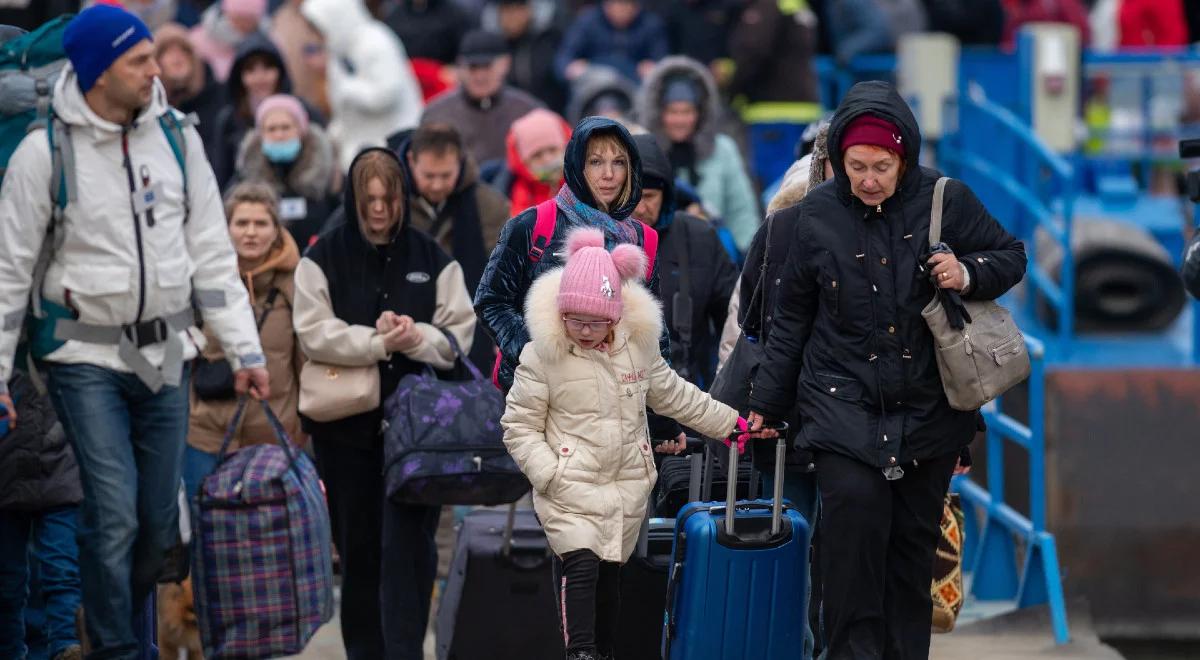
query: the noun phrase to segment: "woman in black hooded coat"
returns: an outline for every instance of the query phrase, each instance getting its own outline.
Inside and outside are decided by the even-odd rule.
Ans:
[[[630,217],[641,199],[642,181],[642,164],[637,147],[628,131],[619,123],[603,117],[587,117],[577,125],[566,149],[564,172],[565,184],[556,197],[556,220],[553,235],[536,264],[531,258],[532,238],[536,222],[536,207],[527,210],[508,221],[488,261],[474,299],[474,307],[480,322],[494,339],[502,354],[495,376],[497,382],[506,392],[511,386],[519,355],[530,337],[524,318],[525,296],[534,279],[546,271],[563,265],[566,237],[573,228],[586,225],[598,218],[598,205],[584,174],[589,142],[595,137],[610,136],[622,143],[629,158],[630,188],[628,198],[620,205],[606,213],[614,224],[598,226],[604,231],[609,249],[618,242],[633,242],[630,236],[617,236],[613,230],[628,227],[638,245],[645,246],[646,226]],[[648,414],[652,438],[677,438],[681,433],[679,425],[672,420]],[[647,285],[655,295],[659,295],[659,268],[656,259]],[[659,344],[663,355],[670,362],[669,336],[665,329]]]
[[[941,173],[919,166],[921,136],[913,113],[890,84],[870,81],[853,87],[835,113],[828,135],[834,178],[809,191],[802,203],[778,213],[795,227],[761,367],[755,377],[750,400],[751,420],[784,419],[795,405],[800,413],[799,445],[813,451],[821,500],[819,547],[824,639],[830,658],[925,658],[928,654],[931,619],[930,586],[943,500],[960,450],[975,437],[977,412],[950,408],[937,367],[934,340],[920,312],[936,294],[930,273],[936,274],[940,287],[958,289],[967,300],[995,300],[1022,279],[1027,264],[1023,244],[1003,229],[966,185],[953,180],[945,188],[942,240],[955,254],[928,256],[928,238],[934,187]],[[890,147],[868,153],[892,155],[871,163],[844,156],[857,145],[879,144],[843,139],[864,123],[872,123]],[[889,177],[893,184],[867,187],[866,180]]]

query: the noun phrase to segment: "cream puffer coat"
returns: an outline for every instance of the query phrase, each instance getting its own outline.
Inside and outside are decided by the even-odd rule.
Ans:
[[[677,375],[661,357],[658,344],[663,318],[657,301],[640,283],[623,283],[624,316],[615,329],[611,352],[582,349],[567,336],[556,301],[563,269],[546,272],[534,282],[526,299],[526,319],[532,338],[522,352],[502,421],[505,445],[534,487],[533,503],[553,551],[560,556],[573,550],[590,549],[604,561],[625,562],[632,555],[657,475],[646,420],[646,406],[708,436],[722,438],[734,430],[739,413],[713,399]]]

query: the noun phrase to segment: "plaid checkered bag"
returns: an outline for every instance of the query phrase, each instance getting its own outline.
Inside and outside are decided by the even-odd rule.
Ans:
[[[204,480],[196,499],[194,585],[199,623],[206,658],[266,658],[300,653],[317,629],[333,616],[333,587],[330,522],[323,491],[312,461],[301,451],[292,446],[280,422],[265,402],[261,402],[279,443],[247,445],[227,457],[226,450],[248,403],[241,399],[218,456],[218,466]]]

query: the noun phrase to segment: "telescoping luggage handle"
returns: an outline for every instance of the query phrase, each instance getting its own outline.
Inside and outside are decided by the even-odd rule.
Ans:
[[[777,535],[781,529],[784,474],[786,451],[786,433],[789,427],[785,421],[772,425],[763,427],[776,430],[779,436],[775,448],[776,455],[773,485],[772,506],[771,535]],[[735,516],[737,500],[738,458],[738,443],[731,440],[728,466],[726,511],[724,521],[726,535],[735,536]]]

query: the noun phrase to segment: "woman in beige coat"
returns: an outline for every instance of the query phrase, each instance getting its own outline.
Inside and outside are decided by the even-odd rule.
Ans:
[[[661,308],[650,292],[636,280],[645,270],[645,254],[636,245],[620,244],[609,254],[599,229],[577,229],[567,240],[567,266],[546,272],[533,283],[526,300],[526,322],[532,338],[523,350],[502,421],[505,444],[534,487],[534,506],[554,553],[561,619],[568,659],[611,658],[619,600],[619,567],[631,556],[657,475],[646,420],[646,407],[712,437],[723,438],[744,424],[735,410],[712,399],[677,375],[660,355],[658,343],[662,328]]]
[[[278,213],[278,200],[272,187],[259,183],[242,183],[230,190],[226,197],[226,210],[231,238],[238,255],[239,271],[247,289],[258,327],[272,383],[269,403],[293,441],[302,443],[297,405],[299,392],[298,375],[304,360],[292,326],[293,276],[301,255],[296,243],[282,225]],[[216,467],[218,450],[237,406],[237,400],[232,394],[232,380],[227,393],[209,393],[201,382],[201,371],[220,364],[227,358],[208,328],[204,332],[207,342],[194,367],[190,407],[189,430],[182,477],[190,497],[196,493],[202,480]],[[258,406],[249,406],[228,450],[232,452],[244,445],[274,441],[274,433],[263,412]],[[203,378],[211,386],[214,378]]]

